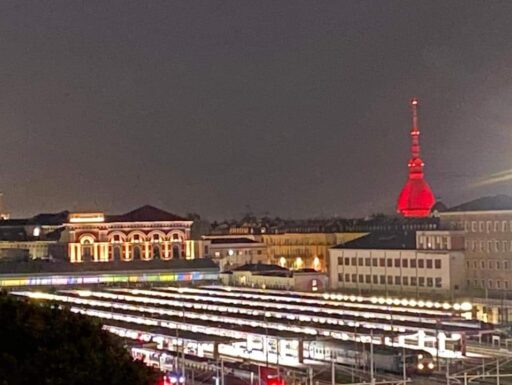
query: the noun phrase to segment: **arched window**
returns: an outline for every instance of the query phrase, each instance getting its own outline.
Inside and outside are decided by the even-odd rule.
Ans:
[[[174,245],[172,248],[172,258],[175,259],[179,259],[181,256],[181,251],[179,246],[178,245]]]
[[[161,254],[160,247],[158,246],[154,246],[153,249],[153,258],[155,259],[159,259],[161,258]]]
[[[82,259],[84,262],[88,262],[92,260],[93,256],[93,246],[89,240],[87,239],[83,241],[82,248]]]
[[[132,254],[133,258],[132,259],[136,260],[140,260],[141,258],[141,250],[139,246],[134,246],[133,249]]]
[[[114,246],[113,251],[113,259],[114,261],[118,261],[121,260],[122,253],[121,246]]]

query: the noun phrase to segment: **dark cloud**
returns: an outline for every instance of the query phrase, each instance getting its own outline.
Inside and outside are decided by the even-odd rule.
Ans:
[[[297,217],[316,215],[362,215],[377,211],[391,212],[406,176],[409,120],[408,99],[415,94],[421,101],[420,120],[426,174],[435,193],[451,204],[488,192],[511,192],[511,182],[480,186],[474,182],[510,168],[512,81],[512,3],[504,1],[286,1],[27,1],[17,0],[0,2],[0,185],[10,209],[17,215],[60,209],[103,209],[117,213],[147,202],[181,213],[195,210],[208,217],[236,216],[249,204],[254,211]]]

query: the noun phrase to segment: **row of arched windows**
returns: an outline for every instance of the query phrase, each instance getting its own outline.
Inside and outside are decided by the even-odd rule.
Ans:
[[[135,244],[126,251],[123,245],[114,245],[116,244],[109,246],[109,260],[119,261],[122,260],[126,261],[133,260],[168,259],[177,259],[182,258],[182,249],[180,245],[176,244],[172,245],[170,250],[170,254],[167,258],[160,245],[153,245],[150,249],[150,256],[145,255],[143,247]],[[93,245],[87,239],[82,245],[82,260],[87,261],[93,260]]]

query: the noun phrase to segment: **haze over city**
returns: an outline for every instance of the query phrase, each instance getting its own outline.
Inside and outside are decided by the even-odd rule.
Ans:
[[[278,2],[211,1],[185,2],[164,1],[136,2],[3,1],[0,5],[0,117],[0,181],[8,208],[15,217],[65,209],[122,212],[147,202],[179,213],[198,212],[204,217],[220,219],[242,214],[248,204],[255,213],[296,217],[324,215],[357,216],[380,212],[393,213],[398,192],[407,178],[410,119],[409,101],[414,95],[420,99],[420,126],[425,174],[436,196],[453,205],[488,193],[510,193],[511,185],[507,178],[481,183],[493,174],[510,169],[512,78],[512,2],[457,2],[435,1],[400,2],[360,1]]]

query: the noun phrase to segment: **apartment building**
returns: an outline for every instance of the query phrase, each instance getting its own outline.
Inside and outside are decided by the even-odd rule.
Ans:
[[[425,294],[442,295],[448,298],[457,296],[464,288],[464,233],[460,231],[430,231],[407,231],[388,233],[371,233],[358,239],[337,246],[329,250],[329,276],[331,289],[340,289],[355,290],[362,293],[416,295]]]
[[[495,196],[482,198],[459,205],[439,214],[441,228],[452,230],[457,229],[465,232],[465,255],[466,285],[473,294],[484,296],[507,297],[512,288],[512,198],[505,196]]]

